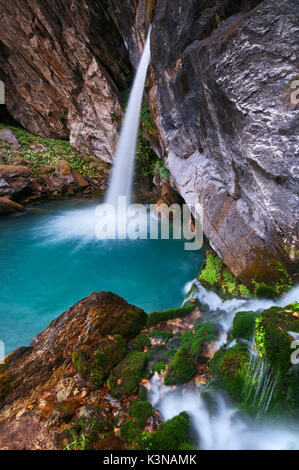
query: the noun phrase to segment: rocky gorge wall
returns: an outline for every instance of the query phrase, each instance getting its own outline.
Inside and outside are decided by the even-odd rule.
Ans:
[[[128,54],[116,26],[102,6],[101,2],[67,0],[62,2],[58,0],[31,0],[27,2],[18,0],[13,3],[1,2],[0,7],[1,28],[0,39],[0,79],[6,84],[6,103],[9,111],[27,130],[43,137],[69,139],[74,147],[82,152],[92,152],[105,161],[111,162],[117,141],[118,126],[116,117],[121,115],[119,92],[126,87],[126,78],[131,72]]]
[[[229,0],[199,2],[195,0],[162,0],[147,2],[143,0],[66,1],[62,9],[60,2],[43,0],[32,0],[25,5],[19,0],[12,6],[1,4],[0,15],[4,26],[0,33],[1,48],[0,77],[8,85],[7,105],[13,116],[32,132],[64,138],[70,137],[73,146],[96,153],[99,157],[111,162],[117,136],[116,115],[120,113],[119,91],[125,86],[125,77],[138,62],[146,30],[146,11],[155,10],[151,41],[152,63],[147,86],[153,116],[160,132],[161,153],[170,172],[172,185],[192,208],[198,200],[204,207],[204,231],[212,246],[236,275],[243,277],[257,259],[262,260],[270,253],[293,266],[298,252],[298,181],[297,170],[298,150],[295,130],[298,125],[298,108],[290,99],[292,81],[296,78],[298,67],[298,50],[295,37],[298,30],[298,3],[294,0],[245,0],[237,2]]]
[[[298,147],[295,129],[298,124],[298,108],[290,100],[290,85],[298,69],[298,50],[295,39],[298,28],[298,2],[290,0],[280,2],[269,0],[262,2],[204,2],[208,8],[200,7],[196,0],[172,2],[162,0],[157,3],[152,35],[152,62],[155,85],[152,98],[157,108],[157,122],[166,148],[166,161],[176,187],[190,206],[200,201],[204,208],[204,231],[211,244],[237,276],[241,275],[260,252],[271,250],[277,257],[295,259],[298,244],[296,222],[298,218]]]

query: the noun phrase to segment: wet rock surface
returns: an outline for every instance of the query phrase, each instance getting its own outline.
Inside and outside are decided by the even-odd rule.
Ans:
[[[297,231],[298,183],[295,169],[298,157],[295,128],[298,124],[298,111],[290,100],[289,86],[297,73],[298,61],[295,33],[298,29],[298,6],[296,1],[291,0],[278,3],[272,0],[239,2],[207,2],[203,7],[194,0],[173,2],[162,0],[156,7],[152,35],[152,63],[155,85],[152,91],[152,101],[157,110],[157,122],[165,145],[167,157],[166,162],[173,178],[173,184],[191,207],[200,201],[204,208],[204,231],[211,244],[237,276],[241,275],[255,258],[256,250],[272,251],[276,256],[294,261],[298,248]]]

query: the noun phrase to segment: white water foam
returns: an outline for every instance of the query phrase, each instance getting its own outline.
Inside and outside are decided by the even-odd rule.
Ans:
[[[173,388],[164,386],[159,376],[156,373],[152,380],[149,398],[154,407],[160,411],[164,420],[169,420],[185,410],[189,415],[196,440],[198,449],[203,450],[278,450],[299,449],[299,429],[294,429],[285,425],[258,424],[233,407],[232,403],[219,391],[209,391],[210,399],[205,399],[198,390],[183,387],[179,387],[173,392]]]

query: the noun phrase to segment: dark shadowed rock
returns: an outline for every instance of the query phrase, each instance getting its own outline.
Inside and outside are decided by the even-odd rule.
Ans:
[[[0,197],[0,215],[10,215],[19,213],[26,212],[26,209],[21,205],[5,197]]]

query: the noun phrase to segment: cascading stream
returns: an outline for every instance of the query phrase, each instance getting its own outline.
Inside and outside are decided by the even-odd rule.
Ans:
[[[298,427],[294,428],[290,423],[280,423],[279,427],[268,422],[254,421],[238,411],[233,404],[222,391],[212,387],[200,388],[193,386],[169,387],[165,386],[160,376],[155,374],[149,385],[149,399],[155,408],[159,409],[164,420],[170,419],[183,411],[187,411],[190,417],[199,450],[271,450],[298,449],[298,442],[299,431]],[[219,349],[227,340],[228,334],[231,329],[234,317],[237,312],[244,311],[258,312],[276,306],[284,307],[298,300],[299,294],[299,286],[295,287],[284,296],[276,301],[261,299],[253,299],[243,300],[235,299],[224,301],[215,293],[207,290],[196,279],[186,286],[187,293],[193,287],[192,292],[186,296],[185,302],[195,299],[209,307],[208,313],[202,312],[203,322],[213,322],[221,325],[223,333],[218,345]],[[254,338],[246,343],[250,352],[250,359],[247,371],[247,383],[245,383],[244,393],[250,403],[258,409],[257,418],[262,418],[269,407],[277,381],[277,375],[272,372],[269,365],[260,357],[254,347],[255,341]],[[211,399],[206,399],[207,392],[212,399],[213,405],[211,407]],[[235,340],[225,347],[233,347]]]
[[[145,82],[150,59],[150,36],[151,30],[150,28],[146,43],[133,85],[128,104],[115,157],[115,161],[109,186],[106,202],[112,205],[116,208],[119,196],[125,196],[128,206],[130,201],[133,181],[135,155],[140,115]]]

